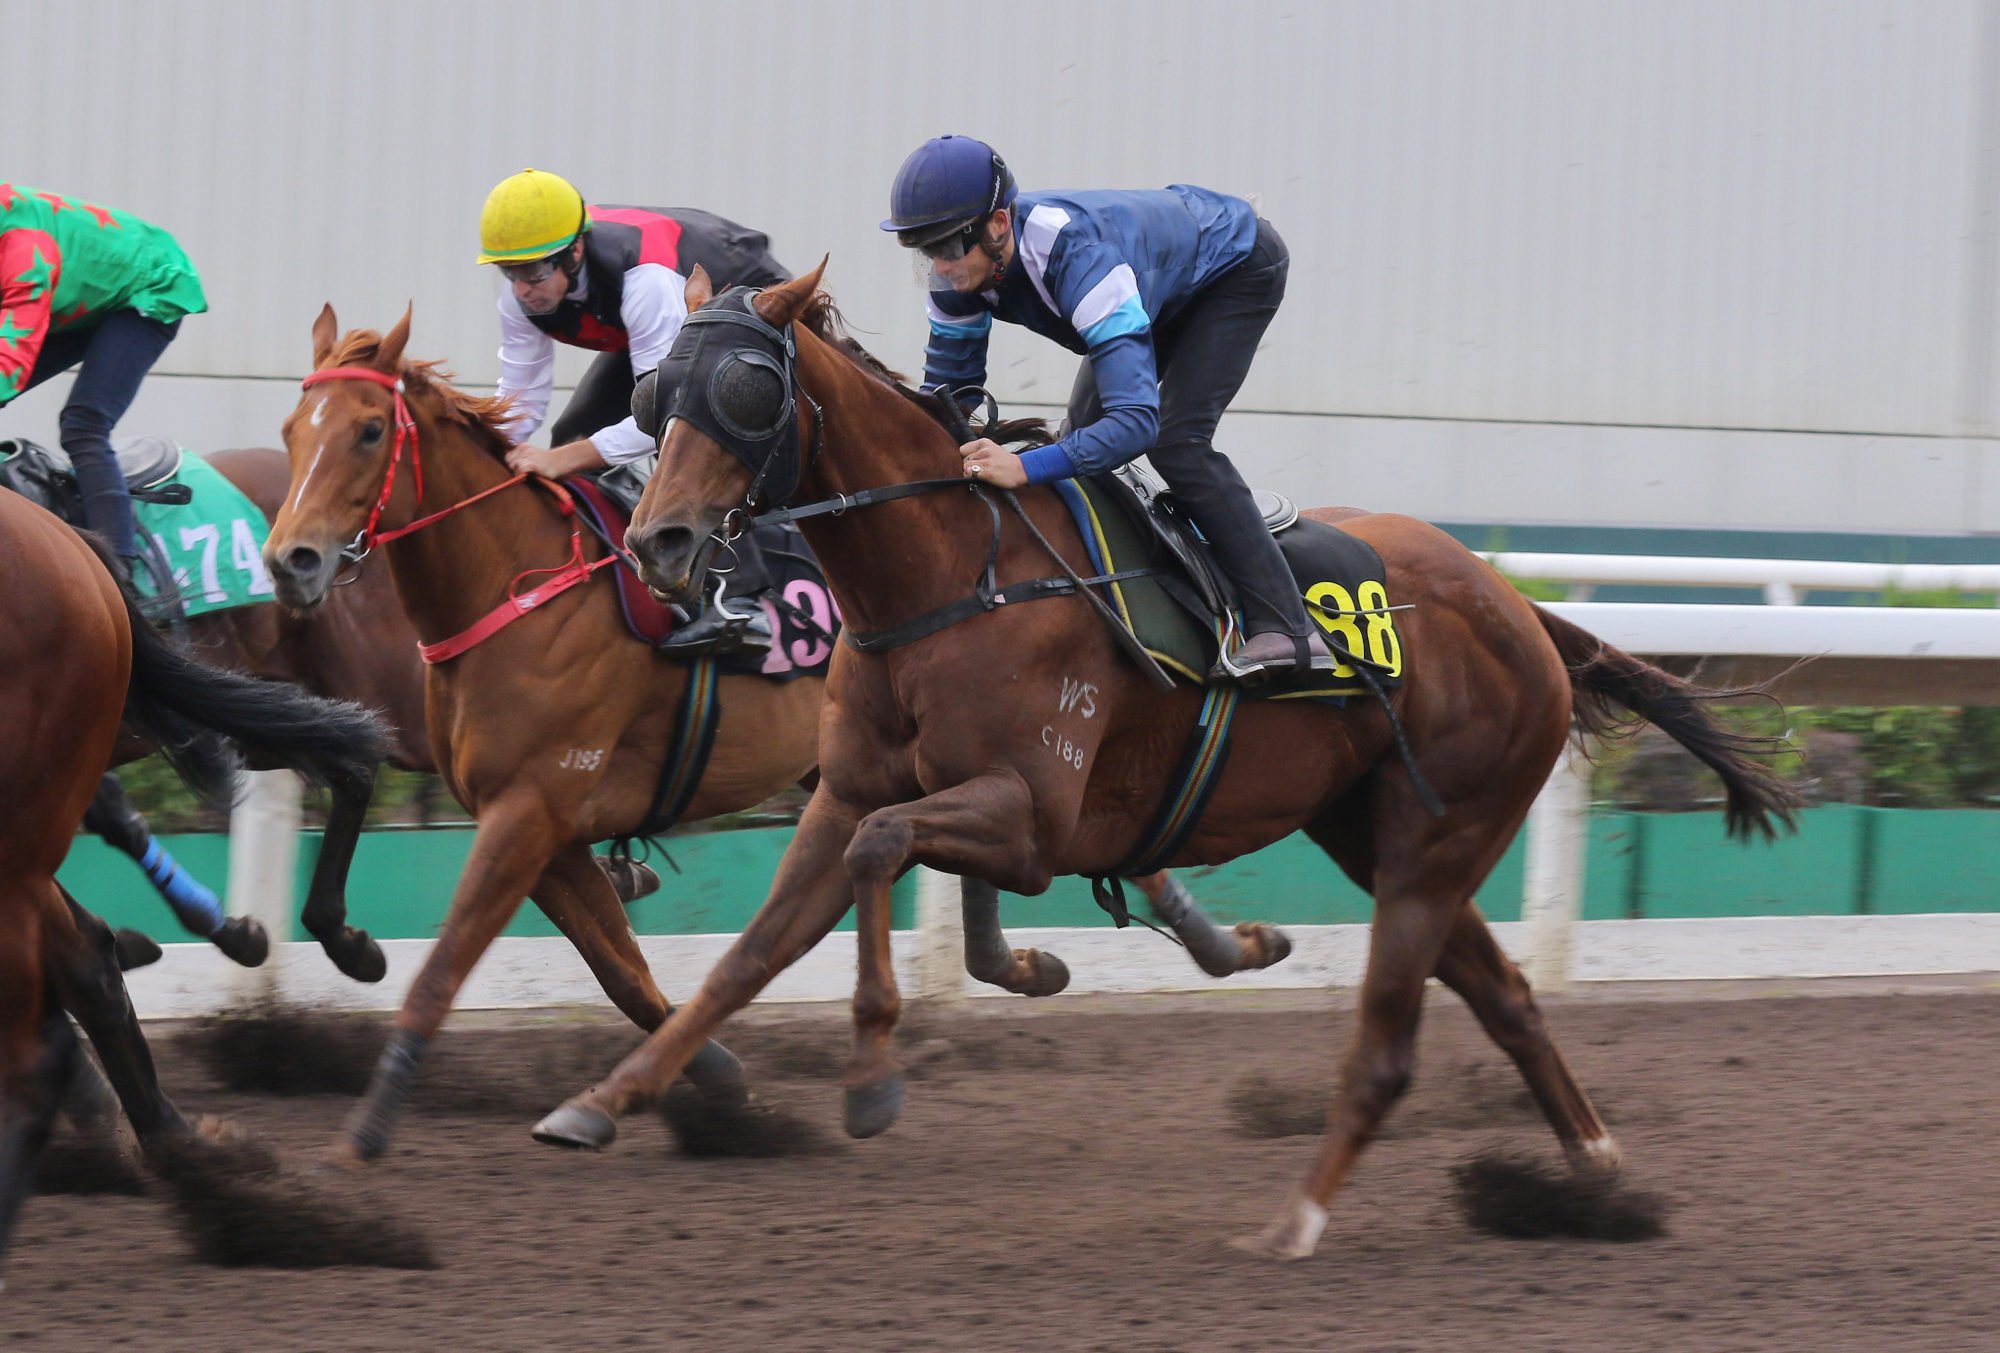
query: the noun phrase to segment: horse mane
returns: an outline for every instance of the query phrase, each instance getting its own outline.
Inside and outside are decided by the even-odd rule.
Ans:
[[[514,441],[506,430],[512,414],[512,397],[476,396],[460,390],[451,383],[453,373],[440,361],[404,360],[400,374],[412,392],[428,393],[437,403],[445,419],[466,429],[496,454],[504,453]],[[332,365],[372,365],[380,349],[382,335],[375,330],[353,330],[342,338],[328,361]]]
[[[961,405],[942,390],[923,391],[911,388],[904,377],[865,349],[849,332],[844,319],[828,292],[818,291],[798,318],[814,335],[829,344],[867,374],[898,392],[953,436],[960,445],[981,435],[1001,444],[1048,445],[1055,440],[1046,418],[999,419],[975,431]]]

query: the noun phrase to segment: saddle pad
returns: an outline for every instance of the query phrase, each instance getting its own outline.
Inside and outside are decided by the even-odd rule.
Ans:
[[[1328,634],[1329,646],[1375,660],[1379,682],[1385,689],[1398,684],[1403,668],[1401,647],[1387,605],[1381,558],[1368,543],[1324,523],[1301,518],[1281,531],[1277,540],[1307,602],[1307,611]],[[1157,576],[1106,584],[1114,608],[1129,621],[1144,646],[1167,670],[1197,685],[1206,685],[1225,630],[1220,617],[1197,617],[1188,587],[1170,587]],[[1098,570],[1106,573],[1147,565],[1178,570],[1179,562],[1152,538],[1152,530],[1138,514],[1149,511],[1127,487],[1109,475],[1052,484],[1069,507]],[[1331,673],[1313,674],[1309,679],[1255,688],[1254,696],[1266,699],[1335,698],[1368,692],[1353,666],[1342,663]]]
[[[729,675],[758,675],[784,682],[800,676],[826,674],[840,622],[822,572],[797,527],[786,525],[754,528],[773,583],[773,592],[756,599],[768,618],[775,641],[766,653],[738,652],[715,656],[716,670]],[[621,610],[630,633],[655,648],[679,623],[676,612],[653,597],[620,549],[621,563],[609,570],[616,581]],[[622,542],[630,514],[592,479],[574,476],[561,481],[573,494],[587,523],[607,541]]]
[[[198,455],[182,452],[173,475],[152,485],[179,484],[190,491],[190,502],[180,505],[135,499],[133,506],[138,531],[155,542],[171,571],[185,615],[191,617],[268,601],[274,590],[260,556],[270,528],[261,510],[219,471]],[[137,591],[145,598],[156,598],[160,592],[148,568],[136,569]]]

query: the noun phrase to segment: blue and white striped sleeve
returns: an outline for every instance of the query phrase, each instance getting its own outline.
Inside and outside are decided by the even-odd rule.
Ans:
[[[1023,454],[1022,461],[1032,483],[1110,470],[1151,450],[1159,430],[1158,377],[1151,328],[1133,269],[1101,243],[1080,241],[1072,254],[1053,257],[1050,271],[1056,273],[1055,299],[1087,348],[1103,415],[1053,445]]]
[[[944,385],[952,388],[983,385],[986,377],[986,356],[993,315],[981,306],[964,313],[940,303],[941,297],[947,302],[956,298],[954,293],[929,292],[926,303],[930,334],[927,346],[923,384],[927,388]]]

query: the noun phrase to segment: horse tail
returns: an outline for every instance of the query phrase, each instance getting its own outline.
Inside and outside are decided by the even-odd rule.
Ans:
[[[1654,724],[1718,774],[1726,788],[1726,824],[1729,835],[1747,838],[1754,830],[1768,840],[1775,837],[1777,823],[1794,830],[1801,799],[1793,785],[1763,761],[1789,748],[1784,738],[1743,733],[1726,728],[1706,707],[1709,702],[1769,694],[1765,686],[1715,689],[1700,687],[1608,644],[1572,623],[1536,606],[1536,614],[1567,668],[1573,695],[1574,721],[1580,732],[1613,737],[1635,730],[1639,718]],[[1613,710],[1614,704],[1638,719]]]
[[[347,783],[366,777],[385,755],[389,732],[379,716],[359,705],[316,696],[296,686],[204,664],[184,654],[144,616],[128,584],[119,584],[132,640],[132,665],[124,712],[125,723],[154,744],[188,785],[211,800],[228,801],[240,752],[298,772],[316,784]],[[80,533],[117,579],[119,575],[103,543],[89,533]]]

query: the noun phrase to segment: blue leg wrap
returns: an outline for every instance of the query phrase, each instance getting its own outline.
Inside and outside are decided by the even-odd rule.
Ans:
[[[205,885],[186,871],[156,839],[151,839],[139,863],[156,888],[165,898],[181,923],[190,933],[206,938],[212,936],[225,920],[223,908],[217,896]]]

